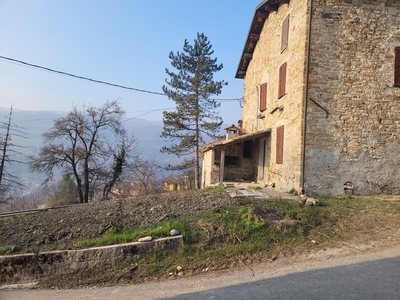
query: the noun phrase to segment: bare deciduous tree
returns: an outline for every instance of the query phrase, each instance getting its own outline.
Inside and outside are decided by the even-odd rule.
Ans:
[[[0,153],[1,151],[0,158],[0,204],[7,203],[11,198],[11,191],[17,189],[23,189],[24,185],[20,182],[16,176],[7,171],[6,164],[18,163],[22,163],[21,161],[11,158],[12,154],[22,154],[15,150],[16,147],[24,147],[13,144],[12,139],[13,136],[17,136],[21,137],[26,138],[25,134],[21,130],[17,129],[15,125],[13,126],[11,122],[12,118],[12,106],[6,122],[0,122],[0,128],[5,130],[4,136],[0,136]]]
[[[129,165],[128,171],[130,172],[132,180],[136,182],[138,190],[138,194],[145,194],[145,195],[156,192],[160,189],[160,184],[157,178],[158,174],[162,171],[162,168],[158,165],[156,161],[151,159],[147,160],[138,158],[133,163]]]
[[[53,169],[59,167],[64,169],[64,174],[71,174],[76,182],[79,199],[81,203],[86,203],[89,201],[91,181],[93,176],[94,171],[99,162],[103,162],[108,160],[107,142],[112,136],[117,137],[125,133],[121,123],[121,119],[125,112],[122,110],[117,101],[109,101],[100,107],[96,107],[90,106],[83,110],[79,110],[75,107],[67,116],[55,120],[54,125],[49,131],[43,134],[46,145],[41,148],[37,157],[30,156],[30,166],[31,170],[47,173],[47,181],[53,178]]]
[[[105,160],[97,164],[96,168],[93,172],[91,180],[94,184],[99,183],[102,185],[102,200],[109,200],[112,194],[113,187],[117,185],[124,180],[127,179],[128,173],[124,174],[123,170],[128,168],[130,162],[138,159],[138,152],[137,148],[138,142],[134,135],[128,138],[124,133],[119,136],[118,140],[113,143],[109,143],[106,151],[103,156]]]

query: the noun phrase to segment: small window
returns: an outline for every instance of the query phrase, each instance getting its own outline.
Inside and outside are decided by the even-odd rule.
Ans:
[[[285,19],[282,24],[281,44],[281,52],[282,52],[286,49],[288,45],[289,29],[289,25],[290,15],[288,15]]]
[[[248,140],[244,142],[243,151],[243,158],[252,158],[252,141],[250,140]]]
[[[279,81],[278,98],[279,98],[283,97],[286,93],[286,79],[287,67],[287,63],[285,62],[286,63],[282,64],[279,70]]]
[[[260,111],[265,111],[267,107],[267,83],[265,83],[260,85]]]
[[[283,155],[284,137],[284,126],[281,126],[276,129],[276,164],[283,164]]]
[[[396,47],[395,49],[395,53],[394,70],[394,86],[396,87],[400,87],[400,47]]]

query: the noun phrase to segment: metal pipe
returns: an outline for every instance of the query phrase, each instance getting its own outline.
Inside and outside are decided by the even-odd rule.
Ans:
[[[301,182],[301,189],[304,189],[305,177],[305,160],[306,138],[306,130],[307,122],[306,124],[307,116],[307,110],[308,94],[309,68],[310,54],[311,34],[313,7],[313,0],[309,0],[309,19],[308,26],[307,49],[306,66],[305,83],[305,93],[304,97],[303,116],[303,134],[302,149]]]

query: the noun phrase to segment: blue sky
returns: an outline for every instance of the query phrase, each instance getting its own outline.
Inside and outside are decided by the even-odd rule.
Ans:
[[[161,93],[166,77],[165,68],[172,69],[168,55],[170,51],[182,51],[183,43],[186,38],[191,44],[200,31],[207,36],[213,47],[214,55],[224,66],[223,70],[215,74],[215,80],[224,80],[229,83],[216,98],[227,99],[242,97],[243,80],[234,78],[240,57],[255,9],[262,0],[204,0],[200,1],[188,0],[62,0],[0,0],[0,55],[65,72],[122,85]],[[0,59],[0,107],[7,108],[13,105],[14,109],[23,110],[41,110],[68,111],[74,106],[92,105],[98,106],[109,100],[119,99],[121,106],[127,113],[127,117],[139,116],[151,120],[162,120],[162,110],[173,108],[175,103],[164,96],[136,92],[85,81],[21,65]],[[220,114],[226,124],[236,123],[241,117],[241,109],[238,101],[221,102]]]

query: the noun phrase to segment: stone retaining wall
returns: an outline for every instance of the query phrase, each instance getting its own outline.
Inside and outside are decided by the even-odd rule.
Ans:
[[[63,274],[75,273],[85,269],[107,264],[119,259],[124,259],[142,255],[152,251],[161,252],[175,250],[183,246],[183,236],[170,237],[157,239],[150,242],[141,243],[137,242],[100,247],[85,249],[44,252],[35,254],[33,253],[17,255],[0,256],[0,285],[4,284],[27,283],[36,281],[42,277]]]

